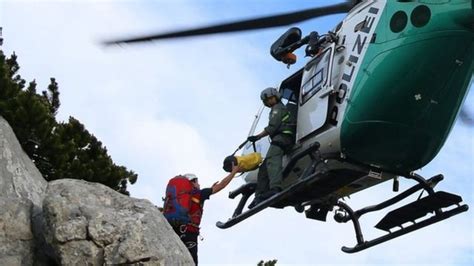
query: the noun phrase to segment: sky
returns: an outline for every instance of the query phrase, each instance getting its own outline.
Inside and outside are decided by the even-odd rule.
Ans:
[[[52,76],[59,82],[61,106],[57,118],[63,122],[70,116],[77,118],[106,146],[114,162],[138,173],[138,182],[129,188],[133,197],[147,199],[161,207],[167,181],[175,175],[192,172],[199,176],[203,188],[223,178],[222,161],[246,138],[254,116],[261,104],[259,94],[263,88],[276,85],[304,64],[305,60],[289,70],[269,55],[269,46],[288,28],[284,27],[262,31],[195,38],[117,47],[103,47],[100,42],[111,38],[190,27],[296,10],[329,4],[334,1],[272,0],[250,1],[210,0],[102,1],[26,1],[0,0],[0,25],[3,29],[4,44],[1,48],[8,55],[16,52],[21,67],[20,74],[28,81],[36,79],[39,88],[46,88]],[[268,209],[229,229],[218,229],[214,222],[228,220],[238,202],[227,199],[227,193],[243,184],[243,180],[236,178],[225,191],[212,196],[205,206],[201,235],[205,239],[198,244],[200,265],[255,265],[261,260],[278,259],[278,265],[378,265],[383,264],[406,265],[472,265],[474,261],[474,216],[472,210],[431,226],[355,254],[345,254],[340,249],[342,245],[353,246],[356,242],[351,224],[337,224],[330,213],[326,223],[306,219],[292,209]],[[419,172],[427,177],[443,172],[445,179],[436,188],[463,196],[465,203],[474,206],[474,150],[473,129],[457,122],[439,155]],[[356,209],[380,202],[393,194],[389,182],[353,195],[347,202]],[[334,27],[344,16],[336,15],[312,20],[298,25],[307,33],[312,30],[326,32]],[[372,227],[383,217],[376,214],[361,218],[366,240],[382,234]],[[472,91],[466,101],[466,108],[473,113],[474,97]],[[400,185],[401,190],[415,184],[404,180]]]

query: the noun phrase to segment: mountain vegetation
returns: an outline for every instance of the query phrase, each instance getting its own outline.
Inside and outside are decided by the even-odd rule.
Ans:
[[[19,73],[20,68],[17,55],[13,53],[10,57],[5,56],[2,50],[0,50],[0,116],[4,117],[12,127],[23,149],[33,161],[47,181],[65,178],[82,179],[87,181],[101,183],[128,196],[127,184],[134,184],[137,180],[137,174],[123,166],[116,165],[108,154],[105,146],[92,134],[86,128],[78,119],[70,116],[68,122],[59,122],[55,119],[60,106],[59,85],[55,78],[51,78],[48,87],[40,93],[37,92],[37,84],[34,80],[27,83]]]
[[[258,266],[275,266],[277,264],[277,260],[275,259],[267,261],[265,261],[261,260],[257,265]]]

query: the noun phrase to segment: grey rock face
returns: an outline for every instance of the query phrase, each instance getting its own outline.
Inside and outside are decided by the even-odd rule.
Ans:
[[[79,180],[63,179],[50,182],[43,204],[43,214],[45,218],[45,232],[47,242],[53,246],[59,263],[63,265],[96,265],[125,264],[156,265],[193,265],[192,259],[185,246],[174,232],[157,208],[150,201],[131,198],[118,193],[103,185]]]
[[[31,201],[27,199],[15,198],[8,198],[0,197],[0,265],[33,265],[34,243],[34,237],[31,228],[31,214],[33,207],[33,205]]]
[[[41,222],[41,213],[42,199],[46,190],[47,183],[33,163],[22,149],[13,131],[4,118],[0,117],[0,265],[32,265],[32,260],[35,243],[35,241],[41,242],[42,236],[36,229]],[[32,233],[36,236],[34,240]]]
[[[8,123],[0,116],[0,196],[5,197],[14,197],[32,200],[34,205],[41,206],[41,199],[46,189],[47,183],[42,176],[34,164],[22,149],[17,139]]]
[[[48,184],[32,162],[22,149],[11,128],[4,119],[0,116],[0,265],[16,266],[31,265],[125,265],[193,265],[192,259],[186,248],[155,206],[148,201],[135,199],[120,194],[103,185],[76,180],[58,180]]]

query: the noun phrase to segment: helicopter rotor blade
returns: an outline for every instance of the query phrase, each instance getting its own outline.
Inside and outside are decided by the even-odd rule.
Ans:
[[[177,31],[160,34],[141,36],[107,41],[103,43],[107,45],[142,42],[147,41],[166,39],[178,38],[195,36],[212,34],[244,31],[261,29],[282,26],[304,21],[310,19],[323,16],[341,13],[345,13],[351,10],[358,1],[359,0],[347,0],[343,3],[323,7],[308,9],[300,11],[265,17],[239,21],[186,30]]]

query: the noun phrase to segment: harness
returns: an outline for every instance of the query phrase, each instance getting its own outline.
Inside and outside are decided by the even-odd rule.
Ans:
[[[294,133],[293,126],[291,123],[290,119],[291,117],[291,113],[287,110],[285,115],[283,117],[281,123],[282,121],[282,127],[283,127],[281,131],[282,134],[285,134],[293,136]]]
[[[291,112],[285,107],[283,110],[284,114],[281,119],[281,122],[274,134],[270,135],[271,140],[271,144],[279,147],[285,152],[287,152],[294,142],[295,134],[295,128],[296,124],[293,121]]]
[[[191,200],[189,214],[191,221],[191,222],[187,224],[187,231],[192,232],[199,232],[200,227],[199,226],[202,218],[203,210],[203,206],[201,203],[201,195],[200,190],[195,190],[191,192]]]
[[[274,133],[269,136],[273,139],[275,136],[283,134],[284,135],[294,136],[295,128],[296,124],[295,121],[293,121],[291,112],[289,111],[287,107],[280,102],[279,104],[283,107],[280,109],[283,113],[279,126],[275,131]],[[270,121],[272,118],[273,108],[270,114]]]

